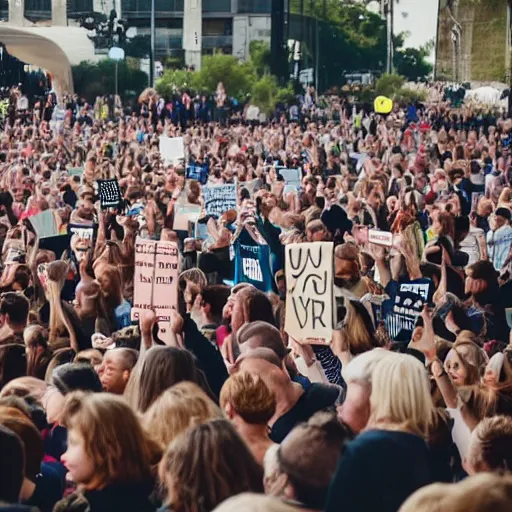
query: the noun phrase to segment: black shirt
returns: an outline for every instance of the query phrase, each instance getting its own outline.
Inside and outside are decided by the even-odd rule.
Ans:
[[[313,383],[304,393],[293,407],[278,419],[271,428],[270,439],[276,443],[281,443],[292,429],[298,424],[308,421],[315,413],[324,410],[334,408],[341,394],[341,388],[333,385],[329,385]]]

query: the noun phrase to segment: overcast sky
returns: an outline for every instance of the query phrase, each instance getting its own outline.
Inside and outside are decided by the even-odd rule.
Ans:
[[[395,33],[407,32],[408,36],[405,41],[405,47],[412,47],[417,48],[436,37],[437,25],[437,19],[439,4],[439,0],[395,0],[395,20],[394,27]],[[374,0],[368,7],[375,12],[379,12],[380,0]]]
[[[419,47],[432,39],[436,36],[437,26],[437,19],[439,4],[439,0],[400,0],[395,5],[395,24],[394,28],[397,33],[405,31],[409,33],[405,43],[405,47]]]

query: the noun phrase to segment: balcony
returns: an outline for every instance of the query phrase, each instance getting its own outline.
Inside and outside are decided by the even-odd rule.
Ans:
[[[243,14],[271,14],[271,6],[272,0],[238,0],[238,13]]]
[[[155,49],[157,54],[166,54],[173,50],[182,50],[182,29],[174,29],[156,28]],[[203,36],[202,42],[203,49],[210,50],[218,48],[232,47],[233,36],[213,35],[210,36]],[[149,29],[138,29],[137,35],[146,36],[150,35]]]
[[[149,18],[151,10],[151,0],[121,0],[122,15],[126,18]],[[182,17],[184,8],[184,0],[155,0],[155,4],[156,18],[163,17]]]
[[[217,13],[221,14],[222,13],[227,14],[231,13],[231,0],[203,0],[202,7],[203,13]]]
[[[67,14],[69,18],[78,18],[86,14],[92,13],[94,11],[93,4],[93,0],[67,0]]]
[[[25,17],[31,21],[42,20],[47,20],[51,19],[51,0],[25,0]]]

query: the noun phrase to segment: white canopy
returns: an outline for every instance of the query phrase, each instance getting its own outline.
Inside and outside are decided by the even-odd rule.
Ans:
[[[4,23],[0,23],[0,40],[5,46],[9,54],[28,64],[36,66],[44,69],[52,75],[54,87],[59,95],[65,92],[69,93],[73,93],[73,80],[72,76],[71,65],[67,55],[57,43],[28,27],[17,27]]]

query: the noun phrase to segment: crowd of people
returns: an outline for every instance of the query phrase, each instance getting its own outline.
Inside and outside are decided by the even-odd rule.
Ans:
[[[166,512],[295,511],[508,511],[512,509],[512,297],[512,119],[452,107],[448,102],[395,108],[386,117],[330,97],[320,117],[314,94],[306,93],[301,104],[264,123],[230,116],[223,109],[226,93],[219,84],[217,118],[190,116],[184,121],[165,114],[166,104],[153,90],[142,94],[137,112],[125,112],[116,97],[90,105],[76,97],[67,97],[58,120],[45,107],[9,112],[0,135],[0,241],[1,245],[0,310],[0,510]],[[332,341],[318,345],[288,335],[287,245],[333,242],[332,292],[336,302]],[[178,297],[165,327],[151,306],[134,315],[137,240],[173,242],[179,250]],[[205,206],[205,188],[234,183],[237,207],[213,216]],[[185,160],[169,163],[160,152],[159,137],[184,138]],[[98,180],[116,180],[120,194],[117,206],[101,204]],[[183,206],[196,206],[201,212],[193,222],[182,223]],[[248,269],[239,246],[258,256]],[[296,184],[283,169],[299,171]]]

